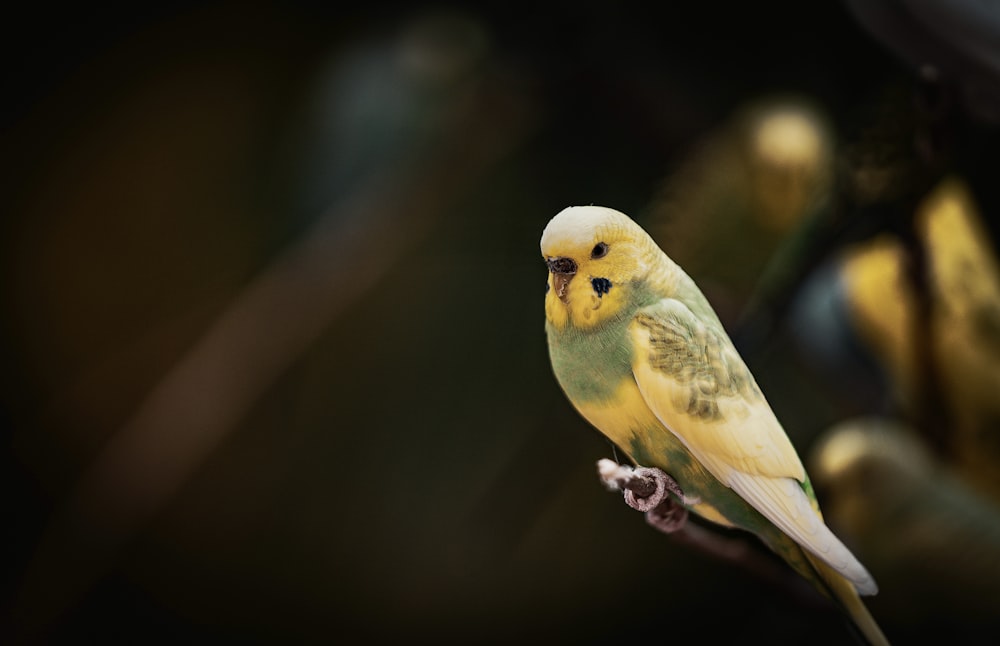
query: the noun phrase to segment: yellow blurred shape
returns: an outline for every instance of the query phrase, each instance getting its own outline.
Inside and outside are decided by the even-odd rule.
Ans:
[[[697,143],[671,173],[648,208],[647,221],[651,235],[701,285],[724,321],[734,319],[758,286],[761,278],[795,228],[819,210],[829,192],[832,175],[832,139],[821,112],[802,99],[794,97],[768,97],[743,107]]]
[[[842,270],[847,290],[850,314],[862,338],[888,370],[898,399],[907,404],[914,389],[913,381],[916,374],[913,338],[914,296],[904,272],[905,249],[898,238],[885,234],[852,249],[848,252]]]
[[[947,415],[949,447],[962,474],[1000,499],[1000,431],[996,428],[1000,419],[1000,273],[989,235],[984,229],[969,189],[959,178],[950,177],[941,182],[917,207],[915,227],[927,259],[927,285],[930,308],[928,348],[919,347],[917,296],[908,274],[912,260],[900,240],[885,235],[855,248],[847,255],[843,271],[853,320],[862,337],[893,378],[898,399],[910,413],[918,414],[926,396],[940,397]],[[928,381],[928,375],[921,372],[921,352],[928,352],[935,379]],[[938,384],[938,390],[929,393],[923,389],[926,384]]]
[[[936,459],[914,429],[892,419],[873,417],[846,419],[823,433],[809,454],[809,469],[823,500],[826,518],[878,577],[881,590],[872,607],[888,622],[911,634],[929,626],[983,632],[996,631],[1000,608],[1000,507],[955,476],[954,471]]]
[[[933,466],[931,455],[913,434],[902,426],[893,422],[876,418],[869,419],[865,418],[842,423],[829,430],[813,450],[810,468],[816,481],[826,483],[851,476],[851,470],[866,460],[891,463],[898,469],[904,470],[914,475],[929,474]]]
[[[782,105],[765,110],[751,122],[748,144],[753,162],[749,166],[753,180],[754,198],[758,205],[756,213],[761,224],[776,231],[786,231],[792,228],[808,209],[811,202],[826,185],[831,160],[829,138],[818,115],[802,106]]]

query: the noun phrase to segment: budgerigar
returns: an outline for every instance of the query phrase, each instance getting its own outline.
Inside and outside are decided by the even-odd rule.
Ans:
[[[559,383],[577,411],[639,465],[660,468],[674,478],[684,493],[684,505],[707,520],[752,532],[794,568],[843,607],[870,643],[888,643],[858,595],[876,593],[876,581],[824,523],[807,475],[794,448],[712,308],[690,277],[672,261],[634,221],[614,209],[585,205],[562,210],[547,225],[541,237],[541,251],[549,270],[545,303],[547,336],[552,365]]]
[[[918,204],[914,217],[915,232],[924,254],[926,272],[923,296],[909,274],[915,261],[903,240],[886,234],[854,246],[841,258],[839,270],[848,318],[864,348],[868,349],[891,377],[897,402],[913,417],[924,420],[924,430],[932,432],[937,450],[943,451],[965,479],[995,500],[1000,502],[1000,471],[996,466],[1000,456],[1000,380],[1000,265],[992,240],[969,186],[958,177],[946,177]],[[935,400],[939,410],[927,405]],[[927,312],[920,298],[926,299]]]

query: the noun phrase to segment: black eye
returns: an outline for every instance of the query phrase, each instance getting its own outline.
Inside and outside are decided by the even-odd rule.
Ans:
[[[600,242],[592,249],[591,256],[592,259],[598,259],[604,257],[608,253],[609,247],[606,243]]]

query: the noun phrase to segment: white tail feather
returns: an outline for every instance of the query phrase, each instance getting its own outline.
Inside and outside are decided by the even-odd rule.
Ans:
[[[733,471],[730,475],[729,485],[763,515],[804,548],[826,563],[853,583],[859,594],[872,595],[877,594],[877,586],[872,576],[843,543],[832,533],[812,507],[808,498],[798,482],[791,478],[774,478]]]

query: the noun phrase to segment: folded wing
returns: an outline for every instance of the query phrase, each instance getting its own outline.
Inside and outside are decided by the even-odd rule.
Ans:
[[[710,472],[794,540],[849,579],[861,594],[875,594],[876,586],[868,572],[826,525],[803,486],[805,471],[794,448],[725,331],[699,319],[678,299],[665,299],[638,312],[630,328],[634,344],[633,373],[644,400],[667,430],[675,434]]]

